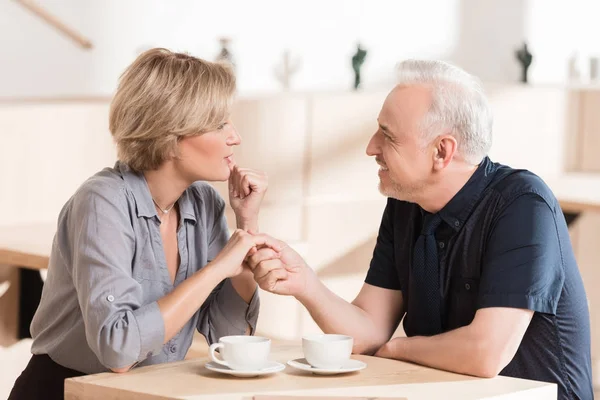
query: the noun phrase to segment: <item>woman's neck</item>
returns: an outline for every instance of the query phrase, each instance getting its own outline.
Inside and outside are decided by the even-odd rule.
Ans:
[[[166,162],[158,169],[143,172],[152,197],[159,209],[164,212],[164,210],[170,210],[190,184],[183,179],[181,177],[173,167],[172,163]]]

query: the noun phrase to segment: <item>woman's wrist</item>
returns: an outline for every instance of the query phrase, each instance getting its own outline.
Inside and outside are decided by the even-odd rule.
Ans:
[[[214,286],[218,285],[220,282],[229,277],[227,273],[225,268],[221,268],[218,261],[211,261],[203,268],[196,273],[196,275],[201,275],[201,280],[207,279]]]
[[[236,227],[243,230],[247,232],[251,230],[254,234],[259,232],[258,225],[258,217],[248,218],[240,217],[236,215]]]

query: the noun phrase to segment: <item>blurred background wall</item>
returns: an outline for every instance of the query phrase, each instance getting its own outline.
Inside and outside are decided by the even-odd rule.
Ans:
[[[0,72],[0,97],[107,96],[113,92],[118,76],[139,52],[150,47],[162,46],[210,59],[219,52],[218,37],[231,37],[231,48],[238,67],[240,93],[273,92],[281,89],[272,71],[281,61],[283,51],[288,48],[294,57],[301,57],[302,67],[293,80],[293,88],[300,90],[317,90],[348,89],[353,81],[350,60],[358,40],[369,52],[362,71],[365,88],[383,87],[393,82],[393,68],[398,61],[410,57],[437,58],[455,62],[486,81],[497,82],[516,82],[520,69],[513,52],[526,39],[535,58],[530,73],[533,83],[565,83],[567,76],[569,58],[576,52],[587,66],[587,56],[600,56],[600,26],[595,18],[600,12],[600,3],[593,0],[426,0],[417,2],[405,0],[315,0],[293,1],[261,0],[247,1],[225,0],[216,1],[174,0],[40,0],[36,2],[91,40],[94,46],[91,51],[83,51],[14,1],[0,1],[0,44],[2,48]]]

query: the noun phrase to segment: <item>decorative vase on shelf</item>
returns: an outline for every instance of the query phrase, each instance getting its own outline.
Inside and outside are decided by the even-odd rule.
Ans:
[[[234,59],[231,52],[228,47],[231,41],[231,39],[226,37],[220,37],[219,40],[221,47],[221,49],[219,53],[216,58],[217,61],[230,63],[234,68],[235,66]]]
[[[531,64],[533,59],[533,55],[529,52],[528,47],[526,42],[524,42],[521,48],[516,51],[515,55],[521,66],[521,83],[528,83],[528,70]]]
[[[359,43],[357,47],[356,53],[352,56],[352,65],[354,72],[355,77],[354,82],[354,90],[358,90],[361,84],[361,68],[365,60],[367,54],[367,50],[363,49]]]
[[[285,50],[283,54],[283,59],[281,63],[275,69],[275,75],[277,79],[281,84],[284,90],[289,90],[291,86],[291,79],[293,75],[297,73],[301,65],[301,61],[298,57],[293,59],[289,50]]]
[[[599,77],[600,79],[600,58],[596,57],[591,57],[589,60],[589,72],[590,82],[593,83],[598,83]]]

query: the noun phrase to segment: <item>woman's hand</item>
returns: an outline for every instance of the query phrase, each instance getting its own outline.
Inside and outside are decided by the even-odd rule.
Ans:
[[[238,228],[233,234],[227,243],[215,258],[210,264],[216,267],[219,272],[223,275],[223,278],[229,278],[239,275],[244,269],[243,264],[247,256],[255,253],[258,248],[270,248],[276,253],[280,251],[281,246],[278,241],[266,235],[258,234],[254,236]]]
[[[236,217],[237,227],[241,229],[248,230],[258,231],[258,215],[260,207],[268,186],[268,180],[265,173],[258,171],[240,167],[232,162],[231,167],[231,173],[229,179],[229,194],[230,204],[235,213]]]

